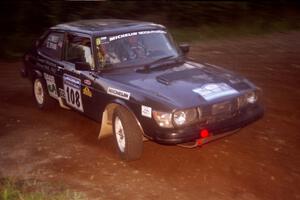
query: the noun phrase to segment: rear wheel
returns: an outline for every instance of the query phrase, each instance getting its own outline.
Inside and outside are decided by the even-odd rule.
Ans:
[[[43,109],[50,107],[51,103],[51,98],[48,93],[45,82],[44,82],[42,78],[35,78],[33,84],[33,93],[35,101],[38,107],[38,108]]]
[[[124,160],[130,161],[135,160],[140,158],[143,150],[143,139],[141,130],[137,123],[135,118],[134,117],[129,111],[122,107],[118,107],[120,108],[117,108],[114,114],[113,121],[113,130],[116,144],[120,157]]]

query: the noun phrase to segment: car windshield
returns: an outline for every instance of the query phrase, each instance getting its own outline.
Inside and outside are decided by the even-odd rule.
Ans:
[[[108,36],[104,36],[96,38],[97,56],[100,64],[100,68],[119,68],[126,67],[134,65],[142,65],[154,62],[157,60],[164,58],[174,58],[179,56],[179,53],[172,39],[166,31],[162,30],[149,30],[145,31],[130,32],[117,35]]]

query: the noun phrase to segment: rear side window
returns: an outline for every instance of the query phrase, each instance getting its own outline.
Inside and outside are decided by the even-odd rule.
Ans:
[[[63,42],[64,34],[62,33],[53,32],[49,34],[42,43],[39,49],[42,53],[54,59],[56,59],[60,60],[61,58]]]

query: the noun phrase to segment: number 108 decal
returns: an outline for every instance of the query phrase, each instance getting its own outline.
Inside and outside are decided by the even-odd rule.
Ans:
[[[67,104],[74,108],[83,112],[82,100],[81,95],[81,83],[80,79],[77,78],[66,74],[65,73],[63,77],[64,83],[64,89],[65,97]]]

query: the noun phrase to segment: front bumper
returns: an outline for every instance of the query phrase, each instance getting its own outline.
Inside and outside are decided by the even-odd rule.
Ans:
[[[193,125],[188,127],[177,129],[168,130],[161,129],[157,130],[152,139],[158,143],[165,144],[179,144],[183,143],[192,142],[201,139],[199,132],[204,129],[207,129],[211,135],[205,140],[209,140],[209,137],[218,139],[217,135],[221,136],[225,133],[236,129],[241,128],[257,120],[263,116],[264,110],[262,105],[258,104],[259,105],[253,105],[241,110],[232,117],[221,121],[201,123]]]

